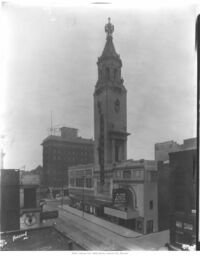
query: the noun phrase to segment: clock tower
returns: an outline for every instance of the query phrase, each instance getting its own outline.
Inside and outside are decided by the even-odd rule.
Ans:
[[[102,55],[98,59],[97,65],[98,67],[98,79],[95,87],[94,96],[94,127],[95,147],[95,164],[96,168],[100,167],[100,175],[101,183],[104,183],[104,173],[106,166],[127,159],[127,136],[129,135],[127,132],[127,107],[126,94],[127,92],[123,84],[123,80],[121,76],[122,61],[121,60],[119,54],[116,53],[113,41],[113,36],[114,26],[110,23],[110,17],[105,27],[106,37],[106,43]]]

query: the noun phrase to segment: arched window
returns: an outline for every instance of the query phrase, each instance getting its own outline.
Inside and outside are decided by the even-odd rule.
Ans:
[[[117,80],[117,69],[114,69],[114,80]]]
[[[103,70],[99,69],[99,74],[98,75],[100,76],[98,77],[100,81],[102,78],[102,71]]]
[[[106,71],[106,80],[110,80],[110,70],[107,66]]]

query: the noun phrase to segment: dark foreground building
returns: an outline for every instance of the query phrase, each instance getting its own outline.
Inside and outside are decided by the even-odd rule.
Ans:
[[[1,180],[1,184],[0,191],[1,189],[0,208],[0,231],[3,232],[7,231],[20,230],[32,228],[39,227],[40,221],[40,199],[39,186],[40,184],[39,179],[39,175],[26,172],[20,172],[19,170],[11,169],[4,169],[0,171]]]
[[[183,152],[189,150],[196,149],[197,139],[195,138],[188,138],[190,139],[185,139],[182,144],[178,144],[177,142],[171,141],[164,142],[155,144],[155,160],[157,161],[158,173],[158,225],[159,231],[165,230],[170,228],[170,220],[171,204],[170,199],[171,201],[171,179],[173,178],[173,174],[176,169],[177,168],[172,167],[169,156],[170,154],[178,152]],[[177,165],[179,165],[178,161],[179,161],[177,157]]]
[[[170,179],[171,170],[169,166],[169,161],[163,162],[164,161],[159,161],[158,164],[158,227],[159,231],[161,231],[169,229],[170,225]]]
[[[78,130],[74,128],[63,127],[59,130],[62,132],[60,136],[51,135],[46,138],[42,143],[43,149],[43,172],[41,176],[41,183],[49,188],[54,197],[57,194],[61,194],[64,189],[64,194],[68,193],[67,192],[68,176],[68,167],[73,166],[79,164],[86,164],[94,162],[94,144],[92,139],[86,139],[78,136]]]
[[[0,170],[1,183],[0,186],[0,230],[1,232],[5,231],[16,230],[20,229],[20,192],[19,194],[20,189],[19,184],[20,186],[20,180],[19,171],[16,171],[12,169]]]
[[[172,249],[187,249],[196,243],[196,192],[197,158],[197,149],[191,149],[189,150],[174,152],[169,154],[171,173],[170,181],[171,203],[170,229],[170,244]]]

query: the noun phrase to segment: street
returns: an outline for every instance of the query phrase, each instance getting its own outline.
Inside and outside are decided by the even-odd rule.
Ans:
[[[156,233],[151,234],[143,236],[136,238],[130,238],[124,237],[113,232],[107,229],[89,221],[81,217],[75,215],[66,211],[59,207],[60,203],[58,200],[53,202],[49,202],[45,205],[44,210],[53,210],[57,209],[59,212],[59,218],[55,220],[50,220],[46,221],[46,225],[47,224],[57,223],[55,225],[56,228],[64,233],[73,240],[88,250],[109,251],[140,250],[157,250],[165,244],[168,240],[169,235],[167,231]]]

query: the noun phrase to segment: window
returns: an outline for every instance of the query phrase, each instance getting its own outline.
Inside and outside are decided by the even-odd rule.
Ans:
[[[115,161],[118,162],[119,160],[119,146],[116,145],[115,148]]]
[[[157,181],[157,171],[148,171],[148,180],[149,182],[153,182]]]
[[[34,188],[25,188],[24,191],[24,208],[35,208],[36,206],[36,189]]]
[[[149,203],[149,209],[151,209],[152,211],[153,207],[153,200],[150,200]]]
[[[137,221],[137,229],[138,231],[142,231],[142,221]]]
[[[84,182],[83,178],[77,178],[76,181],[76,187],[83,187]]]
[[[193,225],[188,223],[184,223],[184,230],[188,230],[192,231],[193,229]]]
[[[92,179],[90,178],[86,178],[86,186],[87,188],[91,188],[92,186]]]
[[[117,78],[117,69],[114,69],[114,80],[118,79]]]
[[[70,180],[70,185],[73,186],[74,186],[74,179],[72,177]]]
[[[192,169],[193,167],[192,178],[195,183],[196,179],[196,158],[194,154],[193,156],[193,162],[192,167],[193,165]]]
[[[131,177],[131,170],[126,170],[124,171],[123,172],[123,178],[128,179],[132,178]]]
[[[121,176],[121,171],[119,170],[117,170],[115,174],[116,176],[116,178],[120,178]]]
[[[110,80],[110,70],[107,66],[106,71],[106,80]]]
[[[99,80],[101,80],[102,76],[102,71],[103,70],[99,69]]]
[[[176,221],[176,227],[178,228],[182,228],[182,222],[178,221]]]
[[[90,169],[85,171],[85,175],[92,175],[92,170]]]
[[[152,233],[153,231],[153,220],[148,220],[147,223],[147,233]]]

